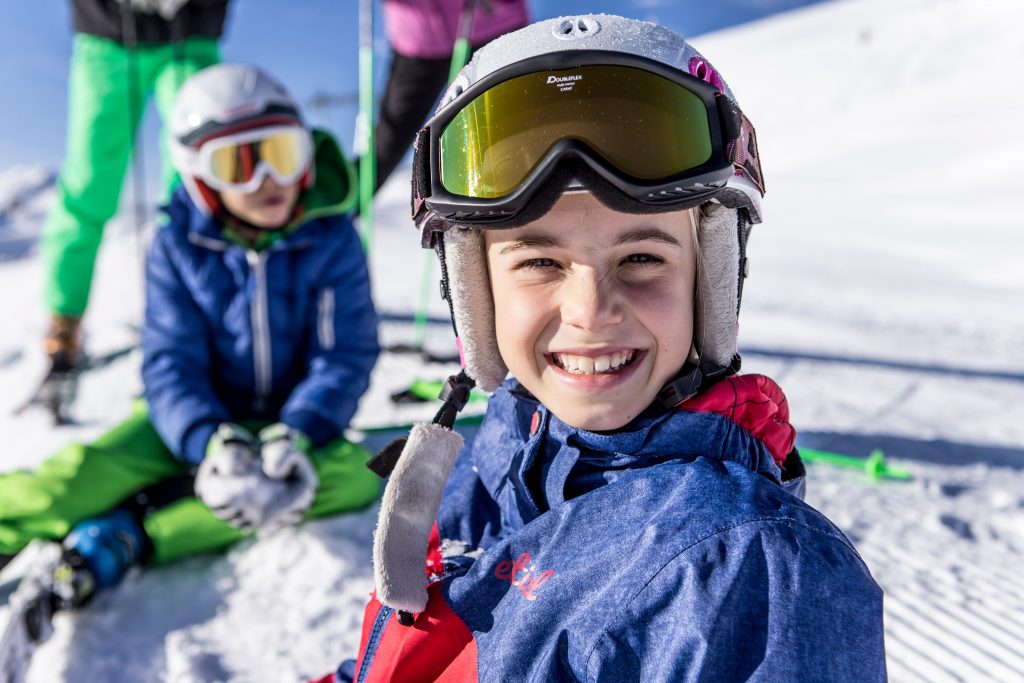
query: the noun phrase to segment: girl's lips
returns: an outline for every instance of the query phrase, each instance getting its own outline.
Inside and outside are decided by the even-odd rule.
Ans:
[[[263,206],[268,208],[275,207],[279,206],[284,204],[285,198],[281,196],[272,196],[263,200]]]
[[[562,367],[554,356],[561,354],[567,354],[571,352],[563,351],[543,354],[550,369],[559,379],[579,388],[607,388],[625,381],[634,375],[647,355],[647,351],[638,349],[617,349],[612,351],[605,349],[597,351],[592,349],[570,354],[592,358],[610,355],[616,353],[632,353],[632,358],[628,362],[616,369],[590,373],[572,372]]]

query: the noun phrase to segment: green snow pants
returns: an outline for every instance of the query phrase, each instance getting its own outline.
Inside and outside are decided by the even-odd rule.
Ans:
[[[116,214],[123,181],[146,100],[152,92],[162,119],[166,122],[178,88],[187,78],[203,68],[219,62],[219,47],[213,38],[190,38],[176,44],[146,44],[130,49],[108,39],[80,33],[75,35],[70,66],[66,155],[58,183],[58,196],[48,215],[40,241],[45,273],[45,304],[52,314],[80,317],[86,309],[96,256],[105,224]],[[176,179],[167,151],[167,129],[162,137],[164,178],[168,192]]]
[[[151,424],[143,410],[89,445],[71,444],[44,462],[34,471],[18,471],[0,475],[0,554],[13,555],[35,538],[60,540],[80,521],[103,514],[139,490],[161,480],[185,474],[189,469],[170,454]],[[246,535],[217,518],[200,502],[190,495],[149,514],[143,524],[153,546],[152,562],[164,564],[185,556],[219,549],[242,538]],[[380,481],[365,465],[370,455],[364,448],[340,438],[316,450],[311,456],[319,481],[318,493],[305,518],[325,517],[364,507],[378,498]]]

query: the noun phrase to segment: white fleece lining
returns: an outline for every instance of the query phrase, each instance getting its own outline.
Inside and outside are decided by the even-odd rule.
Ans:
[[[379,602],[395,609],[415,613],[422,612],[427,602],[425,563],[429,537],[436,519],[446,480],[453,464],[463,445],[463,438],[459,433],[437,424],[417,424],[411,430],[407,442],[385,489],[380,508],[377,528],[374,535],[373,556],[375,583]]]

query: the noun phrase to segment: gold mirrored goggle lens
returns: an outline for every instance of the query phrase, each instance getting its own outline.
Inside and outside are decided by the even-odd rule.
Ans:
[[[440,136],[440,166],[442,187],[453,194],[477,198],[498,198],[509,194],[527,180],[548,151],[561,140],[572,139],[583,142],[621,172],[640,180],[667,178],[702,165],[711,158],[712,144],[707,107],[699,96],[672,80],[639,68],[620,66],[584,66],[571,69],[527,74],[499,83],[474,99],[455,116]]]
[[[301,173],[306,163],[300,130],[296,131],[279,131],[259,139],[220,146],[211,153],[209,171],[219,181],[231,184],[243,184],[252,179],[260,162],[266,162],[282,178],[292,178]]]

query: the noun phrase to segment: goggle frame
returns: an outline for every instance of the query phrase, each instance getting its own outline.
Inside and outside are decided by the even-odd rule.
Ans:
[[[607,51],[579,50],[548,53],[500,69],[474,83],[438,111],[417,135],[413,165],[413,217],[419,222],[428,210],[438,217],[463,223],[487,224],[509,219],[520,212],[554,172],[559,162],[567,158],[578,158],[605,180],[635,200],[651,205],[678,205],[683,208],[699,205],[721,190],[740,169],[732,158],[745,130],[753,137],[753,129],[734,101],[712,84],[657,61],[636,55]],[[634,178],[617,169],[596,150],[579,140],[564,138],[552,145],[525,180],[507,195],[493,198],[475,198],[451,193],[442,185],[440,139],[447,127],[463,109],[495,85],[523,75],[578,68],[591,65],[632,67],[648,71],[683,87],[701,99],[707,111],[712,150],[708,161],[698,166],[653,182]],[[753,146],[756,160],[756,141]]]
[[[313,143],[309,131],[302,126],[293,124],[277,125],[246,129],[238,132],[218,136],[200,143],[195,152],[193,174],[215,191],[229,190],[244,193],[251,193],[259,189],[267,175],[273,178],[278,185],[287,186],[299,181],[309,171],[313,158]],[[278,133],[296,134],[299,146],[297,151],[300,162],[296,171],[291,174],[283,174],[271,163],[263,159],[258,161],[249,179],[241,184],[222,180],[212,172],[213,166],[212,157],[218,151],[231,146],[247,144],[266,139]]]

